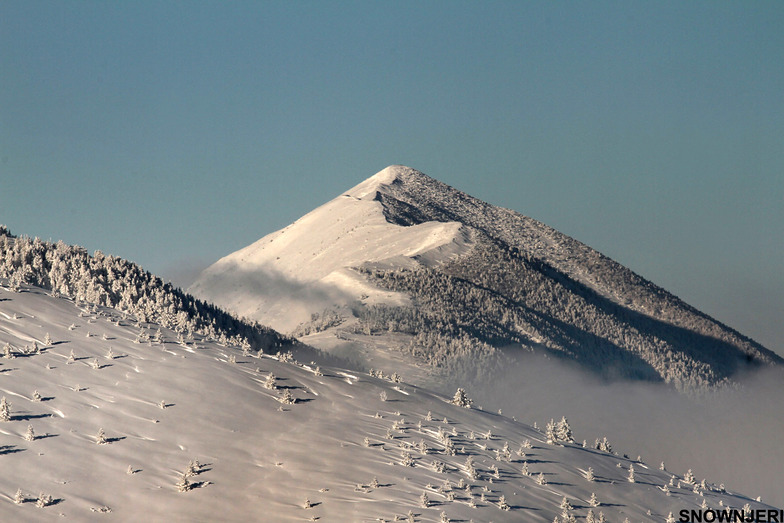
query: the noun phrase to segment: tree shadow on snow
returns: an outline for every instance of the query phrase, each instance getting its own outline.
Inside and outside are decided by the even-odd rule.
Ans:
[[[34,419],[48,418],[52,417],[52,413],[46,414],[22,414],[11,416],[11,421],[26,421]]]
[[[16,448],[16,446],[14,445],[2,445],[4,446],[0,446],[0,455],[3,455],[16,453],[25,451],[27,449],[20,448]]]

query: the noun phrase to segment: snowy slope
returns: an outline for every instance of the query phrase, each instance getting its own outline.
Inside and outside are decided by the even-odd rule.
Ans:
[[[486,411],[453,406],[446,398],[405,383],[337,369],[280,361],[275,355],[243,355],[241,350],[198,338],[191,344],[177,344],[175,332],[161,328],[162,341],[136,342],[141,333],[156,337],[157,324],[140,324],[111,308],[77,306],[67,298],[53,298],[38,288],[25,286],[19,294],[0,287],[0,351],[8,343],[12,359],[0,357],[0,393],[10,404],[10,420],[0,422],[0,521],[306,521],[389,521],[412,512],[414,521],[441,521],[442,513],[453,521],[553,521],[565,496],[574,508],[572,514],[583,520],[591,509],[613,522],[664,521],[668,513],[700,506],[767,507],[738,494],[721,492],[714,484],[696,490],[678,475],[666,495],[662,489],[673,475],[650,465],[575,444],[548,445],[542,433],[528,425]],[[181,493],[175,486],[192,459],[201,463],[188,479],[191,488]],[[448,434],[457,455],[447,455],[440,431]],[[470,456],[479,475],[471,480],[465,467]],[[51,504],[37,508],[39,493],[51,496]],[[575,437],[591,440],[604,434],[580,434],[578,427]],[[276,375],[275,388],[264,387],[270,373]],[[295,399],[292,405],[279,401],[287,391]],[[593,509],[588,502],[593,492],[601,504]],[[589,466],[597,479],[591,483],[584,478]],[[106,444],[95,443],[100,429],[105,432]],[[427,508],[419,503],[423,492],[431,499]],[[502,449],[507,442],[512,453],[506,461]],[[499,508],[502,494],[511,510]],[[30,425],[35,439],[24,439]],[[636,482],[627,480],[632,465]],[[521,474],[525,461],[531,476]],[[547,483],[537,484],[540,472]]]
[[[521,214],[480,201],[406,166],[390,166],[290,225],[222,259],[204,271],[189,290],[199,297],[328,350],[361,353],[370,361],[387,359],[390,347],[416,355],[407,362],[414,368],[423,361],[438,366],[470,366],[478,351],[487,356],[489,347],[539,349],[573,360],[604,376],[660,381],[688,390],[723,384],[748,369],[784,362],[780,357],[583,244]],[[455,362],[454,354],[470,352],[469,362]]]

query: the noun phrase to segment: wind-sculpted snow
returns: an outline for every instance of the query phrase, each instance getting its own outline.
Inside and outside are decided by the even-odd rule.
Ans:
[[[287,353],[257,353],[194,335],[192,340],[180,340],[177,331],[106,306],[84,305],[25,284],[12,285],[0,278],[0,466],[0,520],[5,521],[329,521],[344,522],[395,521],[435,522],[440,521],[551,522],[556,517],[613,521],[664,521],[669,514],[701,507],[769,509],[767,505],[722,489],[719,481],[704,481],[684,470],[673,472],[616,453],[607,445],[613,434],[584,434],[564,420],[543,431],[471,404],[471,390],[459,391],[452,399],[409,384],[393,369],[363,373],[296,361]],[[539,419],[542,429],[551,423]]]

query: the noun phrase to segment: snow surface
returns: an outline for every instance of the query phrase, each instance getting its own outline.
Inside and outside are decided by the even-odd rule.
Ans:
[[[201,339],[187,345],[176,344],[176,333],[161,328],[164,343],[136,343],[137,335],[157,332],[158,325],[141,324],[113,309],[80,307],[66,298],[52,298],[39,288],[27,287],[19,294],[0,287],[0,350],[8,342],[17,357],[0,360],[0,394],[11,403],[11,421],[0,422],[0,521],[337,521],[388,521],[412,511],[416,522],[440,521],[442,512],[453,521],[552,521],[565,495],[579,518],[586,517],[590,495],[595,492],[608,522],[664,521],[669,511],[696,508],[705,500],[709,506],[769,508],[737,494],[721,493],[714,485],[698,494],[678,477],[667,496],[661,488],[672,476],[652,466],[575,444],[549,445],[540,430],[500,415],[451,405],[446,398],[405,383],[397,383],[360,373],[280,361],[275,355],[244,355],[237,349]],[[189,479],[192,489],[180,493],[174,485],[194,458],[202,465]],[[444,455],[439,430],[449,432],[458,455]],[[468,455],[473,458],[481,477],[471,481],[464,470]],[[496,453],[507,441],[512,451],[511,461],[496,461]],[[476,508],[469,507],[467,490],[456,488],[461,479],[469,485]],[[53,497],[50,506],[36,507],[39,492]],[[275,390],[263,387],[270,372],[277,377]],[[289,406],[279,401],[287,390],[297,401]],[[418,499],[425,491],[433,504],[422,509]],[[35,341],[41,354],[20,354]],[[430,450],[426,455],[411,447],[422,440]],[[100,428],[106,432],[107,444],[95,443]],[[508,512],[498,508],[501,494],[512,508]],[[589,483],[583,474],[591,466],[597,479]],[[25,440],[28,424],[35,429],[35,440]],[[446,464],[445,472],[433,471],[434,460]],[[632,464],[636,472],[636,483],[626,481]],[[520,474],[525,459],[533,476]],[[408,451],[413,467],[400,464]],[[539,472],[548,481],[544,486],[535,482]],[[498,466],[500,478],[492,478],[491,466]],[[18,488],[25,501],[13,503]],[[48,333],[55,342],[50,346],[43,344]],[[448,479],[450,488],[438,493]],[[531,449],[520,449],[527,439]]]

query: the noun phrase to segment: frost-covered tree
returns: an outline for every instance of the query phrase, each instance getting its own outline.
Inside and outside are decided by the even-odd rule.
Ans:
[[[11,420],[10,408],[11,408],[10,404],[4,396],[0,400],[0,421],[6,422]]]
[[[407,467],[411,467],[415,466],[415,461],[411,454],[406,451],[401,452],[401,457],[400,464]]]
[[[296,400],[293,397],[289,389],[285,389],[283,395],[280,399],[279,401],[284,404],[294,404]]]
[[[498,504],[499,509],[506,511],[512,510],[511,509],[511,507],[507,502],[504,495],[501,495],[499,499]]]
[[[107,444],[108,441],[107,441],[104,429],[102,428],[101,427],[95,437],[95,440],[96,444]]]
[[[49,333],[47,332],[45,336],[44,343],[45,346],[52,346],[54,342]]]
[[[264,383],[263,386],[267,389],[273,390],[276,389],[276,377],[271,372],[266,378]]]
[[[36,501],[36,507],[41,508],[47,507],[51,504],[53,500],[51,495],[47,495],[42,492],[40,492],[38,497]]]
[[[33,428],[32,425],[28,425],[27,431],[25,435],[25,440],[28,441],[34,441],[35,439],[35,433]]]
[[[628,482],[635,483],[635,473],[634,469],[633,464],[630,464],[627,478]]]
[[[473,400],[469,399],[464,389],[462,388],[458,388],[454,395],[453,399],[451,400],[451,404],[466,408],[470,408]]]
[[[573,507],[567,498],[564,496],[559,506],[562,512],[562,514],[561,514],[563,518],[567,518],[571,513],[573,509]]]
[[[43,399],[38,390],[34,390],[32,397],[33,401],[37,402],[41,402],[42,400]]]
[[[193,487],[189,481],[186,473],[181,473],[180,477],[175,486],[179,492],[186,492],[188,491]]]
[[[545,433],[546,439],[548,444],[556,444],[558,440],[557,435],[555,431],[556,426],[553,418],[546,425]]]
[[[6,342],[3,349],[3,357],[6,359],[13,359],[15,356],[13,354],[10,343]]]
[[[695,482],[695,478],[692,469],[688,469],[688,470],[684,476],[684,481],[692,486]]]
[[[671,511],[670,513],[669,511],[668,515],[665,520],[665,523],[675,523],[676,521],[676,519]]]
[[[593,510],[589,509],[587,513],[585,523],[597,523],[596,520]]]
[[[13,500],[15,504],[21,504],[25,502],[26,498],[23,493],[21,489],[18,489],[15,495]]]
[[[545,478],[544,474],[540,472],[536,477],[536,483],[540,485],[544,485],[547,484],[546,478]]]
[[[588,503],[589,503],[589,505],[593,507],[597,507],[601,505],[597,498],[595,493],[592,493]]]
[[[472,480],[478,479],[479,475],[476,469],[474,464],[473,457],[469,455],[465,463],[465,471],[468,477]]]
[[[558,423],[555,431],[558,440],[573,443],[574,441],[571,429],[567,419],[566,419],[564,415]]]
[[[595,480],[594,472],[592,468],[593,467],[588,467],[588,468],[585,473],[585,479],[590,482],[594,482]]]
[[[430,501],[426,491],[423,491],[422,495],[420,497],[420,506],[423,508],[428,508],[430,505]]]

